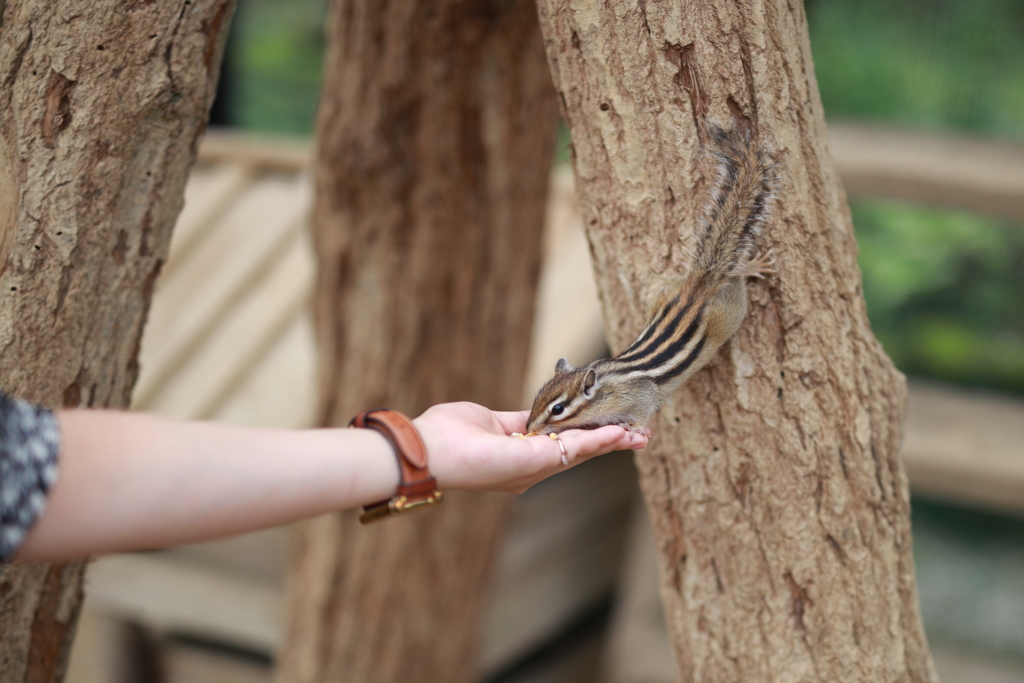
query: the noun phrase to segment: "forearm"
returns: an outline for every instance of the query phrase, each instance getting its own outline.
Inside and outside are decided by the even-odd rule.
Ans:
[[[147,414],[93,410],[73,410],[58,413],[61,436],[59,474],[42,513],[15,554],[16,560],[51,560],[113,552],[157,548],[224,537],[383,500],[396,494],[400,473],[393,448],[380,433],[367,429],[272,430],[176,420]],[[468,402],[435,406],[413,421],[425,443],[430,468],[440,488],[520,492],[548,476],[613,449],[643,448],[647,437],[613,427],[563,432],[557,442],[545,437],[509,438],[509,434],[523,430],[527,413],[498,413]]]
[[[78,555],[158,547],[217,538],[353,507],[389,497],[394,493],[399,477],[394,453],[382,435],[370,430],[329,429],[297,431],[243,428],[211,423],[181,421],[149,415],[102,411],[64,411],[58,415],[62,436],[60,473],[44,512],[15,556],[23,560],[46,560]]]

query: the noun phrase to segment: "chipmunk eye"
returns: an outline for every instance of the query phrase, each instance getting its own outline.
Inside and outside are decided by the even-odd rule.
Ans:
[[[562,403],[558,403],[551,407],[550,412],[552,416],[556,416],[562,414],[565,409],[565,405]]]

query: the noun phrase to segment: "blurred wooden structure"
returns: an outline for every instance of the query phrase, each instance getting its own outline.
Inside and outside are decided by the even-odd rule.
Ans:
[[[266,426],[305,427],[313,420],[316,369],[308,301],[313,275],[305,221],[311,192],[305,170],[308,145],[209,133],[189,185],[168,261],[155,293],[141,355],[142,370],[133,407],[177,416]],[[606,682],[673,681],[674,673],[657,599],[654,556],[629,457],[606,457],[547,481],[520,497],[496,573],[490,614],[483,636],[483,668],[492,677],[513,667],[619,591],[603,673]],[[154,638],[173,680],[269,681],[268,662],[279,641],[281,585],[286,563],[288,529],[277,529],[215,543],[99,559],[88,570],[86,611],[69,678],[74,683],[110,680],[118,664],[109,649],[127,641],[118,621],[143,625]],[[1024,401],[913,384],[905,455],[912,487],[935,497],[1018,514],[1024,513]],[[1024,217],[1024,150],[853,127],[832,126],[836,162],[851,194],[886,195]],[[575,209],[571,176],[563,169],[553,174],[544,269],[528,386],[540,386],[559,355],[581,363],[603,351],[602,326],[586,242]],[[220,658],[194,644],[223,644],[246,657]],[[989,158],[999,158],[1000,172],[992,175]],[[500,680],[524,680],[510,673]]]
[[[831,147],[846,189],[851,196],[883,197],[930,205],[969,210],[1024,222],[1024,148],[1018,145],[966,138],[848,124],[829,126]]]

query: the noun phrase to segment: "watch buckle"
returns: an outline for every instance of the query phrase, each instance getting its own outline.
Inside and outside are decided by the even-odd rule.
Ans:
[[[393,516],[411,512],[443,502],[443,491],[434,490],[424,497],[410,498],[405,495],[399,495],[387,500],[364,507],[364,511],[360,516],[359,521],[363,524],[375,522]]]

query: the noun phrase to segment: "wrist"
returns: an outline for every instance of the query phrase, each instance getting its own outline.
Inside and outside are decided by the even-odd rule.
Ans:
[[[366,523],[380,520],[392,515],[399,514],[443,502],[443,494],[438,490],[437,483],[430,470],[426,446],[416,425],[401,412],[388,409],[376,409],[358,413],[348,426],[378,431],[391,445],[398,467],[400,476],[396,494],[365,506],[359,521]]]
[[[422,440],[431,472],[437,481],[439,488],[444,487],[449,479],[445,462],[444,451],[437,433],[431,420],[422,415],[413,419],[412,423]]]
[[[367,429],[348,429],[343,427],[331,429],[345,439],[344,449],[357,459],[350,464],[346,463],[348,456],[339,461],[340,476],[348,475],[351,489],[345,496],[350,508],[355,504],[361,506],[392,495],[397,491],[401,478],[400,470],[392,446],[384,436],[375,430]],[[362,482],[352,478],[350,474],[353,470],[361,474]]]

